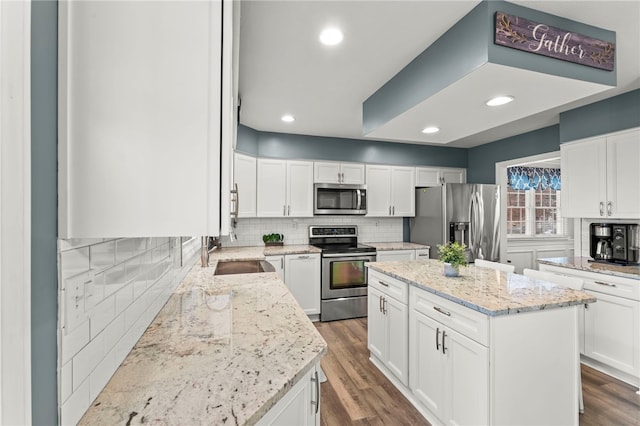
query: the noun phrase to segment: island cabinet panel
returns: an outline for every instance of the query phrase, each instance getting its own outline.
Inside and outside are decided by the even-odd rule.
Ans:
[[[562,179],[562,196],[563,216],[570,217],[603,218],[619,218],[623,219],[640,218],[640,193],[637,189],[640,185],[640,170],[637,166],[640,162],[640,129],[632,130],[564,144],[561,147]]]
[[[457,312],[445,309],[437,300],[442,298],[430,294],[424,291],[411,286],[410,291],[410,318],[409,323],[410,333],[409,346],[410,368],[410,387],[417,400],[436,416],[443,424],[489,424],[489,352],[487,347],[455,330],[478,330],[473,326],[469,327],[469,317],[464,314],[464,310],[471,311],[461,306]],[[486,316],[480,314],[484,319],[479,322],[487,324]],[[429,302],[435,298],[435,303]],[[440,321],[444,319],[447,325]]]
[[[320,399],[320,390],[318,374],[318,366],[316,366],[303,376],[298,383],[293,386],[276,405],[267,412],[256,424],[260,426],[286,426],[290,425],[303,426],[315,426],[320,425],[319,409]]]
[[[368,322],[369,346],[370,352],[380,360],[403,385],[408,386],[408,310],[407,301],[408,293],[407,284],[394,279],[369,271],[369,283],[368,306],[369,318]]]
[[[443,278],[441,264],[433,259],[424,261],[376,262],[369,264],[369,345],[372,361],[417,408],[431,424],[511,425],[515,424],[578,425],[579,392],[578,312],[594,299],[587,294],[563,289],[541,287],[539,282],[521,275],[504,273],[498,276],[482,268],[471,267],[468,275],[452,278]],[[408,326],[408,383],[401,381],[389,360],[389,333],[403,333]],[[384,319],[385,299],[401,300],[408,294],[408,325],[398,322],[388,330],[389,321]],[[407,285],[408,293],[397,292],[396,283]],[[398,354],[402,352],[395,347],[403,344],[401,339],[391,342]],[[395,290],[396,298],[387,295]]]

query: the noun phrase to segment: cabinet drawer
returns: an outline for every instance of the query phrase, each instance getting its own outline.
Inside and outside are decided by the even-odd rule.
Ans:
[[[584,289],[638,301],[640,301],[640,280],[619,277],[611,275],[577,270],[569,268],[543,264],[540,264],[540,270],[555,273],[561,275],[571,276],[580,278],[584,280]]]
[[[379,272],[369,269],[368,276],[368,285],[395,299],[404,304],[408,304],[408,284]]]
[[[409,290],[410,292],[410,309],[420,312],[467,337],[485,346],[488,346],[489,321],[488,316],[445,299],[421,289],[411,286]]]

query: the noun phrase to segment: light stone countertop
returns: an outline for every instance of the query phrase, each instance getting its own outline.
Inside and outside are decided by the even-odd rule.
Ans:
[[[561,287],[555,284],[526,277],[522,275],[497,271],[472,265],[461,267],[459,277],[445,277],[443,273],[443,263],[434,259],[420,261],[373,262],[366,265],[370,268],[447,299],[490,316],[513,314],[596,302],[596,298],[584,292]]]
[[[198,262],[175,291],[81,420],[84,425],[107,424],[254,424],[278,402],[294,384],[318,362],[327,351],[326,343],[276,273],[263,273],[213,276],[216,262],[212,261],[209,268],[201,268]],[[228,249],[228,256],[249,256],[251,251]]]
[[[427,249],[431,246],[408,242],[367,242],[362,244],[374,247],[379,251],[405,250],[420,249]]]
[[[223,247],[219,249],[212,250],[210,253],[210,262],[221,260],[264,260],[266,256],[277,255],[298,254],[321,253],[321,249],[311,245],[302,244],[300,245],[285,245],[279,246],[250,246],[228,247]]]
[[[611,263],[604,263],[589,261],[593,259],[587,257],[561,257],[557,258],[545,258],[537,259],[538,263],[569,268],[583,271],[610,275],[625,278],[640,280],[640,266],[628,266]]]

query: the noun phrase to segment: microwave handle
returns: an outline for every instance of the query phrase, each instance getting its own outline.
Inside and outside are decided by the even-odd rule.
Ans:
[[[362,203],[361,190],[359,189],[356,190],[357,196],[357,210],[361,210],[362,208]]]

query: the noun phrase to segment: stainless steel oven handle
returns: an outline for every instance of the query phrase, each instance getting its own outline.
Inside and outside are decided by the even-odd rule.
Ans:
[[[374,258],[376,254],[366,253],[343,253],[327,254],[323,253],[322,256],[324,258],[337,258],[342,257],[346,258],[359,257],[365,257]]]

